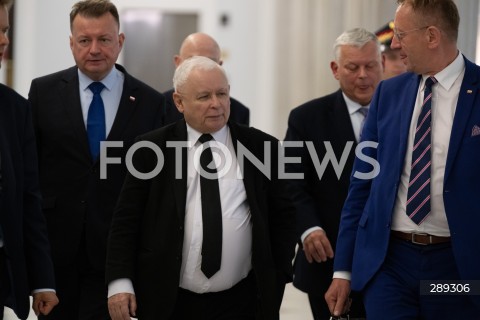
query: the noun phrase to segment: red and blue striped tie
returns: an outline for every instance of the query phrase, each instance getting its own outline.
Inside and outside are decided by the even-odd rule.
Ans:
[[[438,81],[433,77],[428,77],[425,84],[423,107],[420,114],[417,123],[412,154],[412,158],[411,171],[407,197],[406,212],[409,218],[418,225],[422,223],[430,212],[431,208],[430,203],[430,188],[431,166],[431,109],[432,87]]]

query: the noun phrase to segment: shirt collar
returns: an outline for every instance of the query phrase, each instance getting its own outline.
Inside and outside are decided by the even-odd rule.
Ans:
[[[224,126],[224,127],[217,131],[212,133],[210,133],[213,137],[215,141],[219,142],[225,145],[227,145],[227,140],[229,129],[227,125]],[[203,133],[202,133],[198,131],[193,128],[187,123],[187,138],[190,143],[190,148],[192,148],[197,142],[199,138]]]
[[[465,68],[465,62],[461,53],[462,52],[458,52],[458,54],[454,61],[441,71],[434,75],[434,76],[437,81],[445,90],[449,91],[453,85],[455,81]],[[423,91],[425,86],[425,82],[429,75],[422,75],[422,82],[421,87]]]
[[[352,100],[342,91],[342,94],[346,103],[350,115],[352,115],[353,114],[363,107],[368,108],[369,108],[370,104],[363,106],[356,102]]]
[[[120,73],[119,69],[118,71],[115,67],[107,74],[107,76],[100,81],[104,85],[107,90],[111,91],[119,77],[121,77]],[[91,79],[79,69],[78,70],[78,75],[79,79],[80,87],[83,91],[87,90],[89,85],[94,81]]]

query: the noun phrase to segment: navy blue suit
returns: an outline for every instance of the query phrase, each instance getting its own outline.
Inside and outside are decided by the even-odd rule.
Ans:
[[[363,153],[380,164],[379,174],[374,179],[364,180],[352,178],[348,195],[342,214],[334,264],[335,270],[352,271],[351,287],[355,290],[363,290],[381,268],[386,258],[390,240],[390,228],[392,221],[392,214],[405,157],[410,123],[420,80],[420,76],[411,73],[407,73],[386,81],[381,82],[374,96],[362,136],[364,140],[379,143],[377,148],[364,149]],[[475,128],[480,126],[480,67],[465,59],[465,73],[459,95],[452,128],[444,176],[444,204],[451,236],[451,244],[455,262],[461,279],[468,280],[480,280],[480,239],[478,235],[478,227],[480,223],[480,135],[473,134]],[[356,159],[353,171],[369,172],[373,169],[367,162]],[[471,295],[474,302],[480,307],[480,296]]]

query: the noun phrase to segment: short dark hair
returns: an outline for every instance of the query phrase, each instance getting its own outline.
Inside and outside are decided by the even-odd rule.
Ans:
[[[79,15],[86,17],[92,17],[97,18],[102,16],[107,13],[111,13],[120,28],[119,14],[116,7],[113,3],[108,0],[83,0],[74,4],[70,13],[70,26],[72,29],[73,22],[76,16]]]
[[[11,6],[13,1],[14,0],[0,0],[0,6],[7,6],[7,8]]]
[[[453,0],[397,0],[398,5],[409,5],[415,13],[419,13],[421,15],[421,19],[426,21],[427,24],[435,25],[445,32],[450,39],[456,41],[458,37],[458,33],[460,18],[457,6],[456,5]]]

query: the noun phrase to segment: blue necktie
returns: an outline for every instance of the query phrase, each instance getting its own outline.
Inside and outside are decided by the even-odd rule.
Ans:
[[[200,176],[201,200],[202,208],[203,233],[201,270],[207,278],[211,277],[221,268],[222,242],[222,213],[218,180],[217,170],[214,164],[212,169],[213,156],[210,148],[205,148],[200,157],[200,164],[202,169],[214,177],[213,179],[206,177],[202,174]],[[214,138],[209,134],[204,134],[198,139],[202,144]]]
[[[88,87],[93,93],[93,97],[90,106],[88,110],[87,125],[87,130],[90,150],[92,158],[94,161],[97,159],[100,152],[100,141],[104,141],[106,137],[105,115],[104,104],[100,94],[105,87],[101,82],[92,82]]]
[[[406,212],[410,219],[418,225],[422,223],[430,212],[430,188],[431,166],[431,109],[432,87],[437,81],[434,77],[429,77],[426,81],[425,86],[424,99],[422,109],[418,119],[417,124],[412,152],[412,158],[411,171],[407,197]]]

